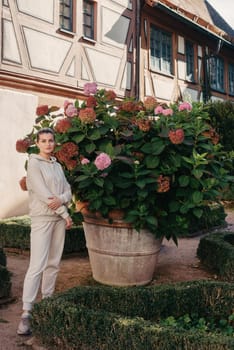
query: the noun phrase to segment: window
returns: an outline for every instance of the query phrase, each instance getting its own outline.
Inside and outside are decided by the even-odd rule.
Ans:
[[[186,41],[185,45],[186,63],[186,80],[193,81],[194,81],[194,47],[192,42]]]
[[[73,30],[73,0],[60,0],[60,28],[64,30],[72,32]]]
[[[164,73],[171,74],[172,74],[172,35],[169,33],[159,29],[153,26],[151,26],[150,35],[150,62],[151,68]]]
[[[94,2],[92,1],[84,0],[83,3],[83,36],[86,38],[95,40],[94,25]]]
[[[229,94],[230,94],[234,95],[234,64],[229,64]]]
[[[222,59],[217,57],[211,57],[210,59],[209,57],[209,61],[210,81],[210,85],[212,89],[224,92],[224,63]]]

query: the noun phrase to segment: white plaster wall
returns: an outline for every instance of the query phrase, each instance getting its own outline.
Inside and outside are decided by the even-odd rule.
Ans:
[[[3,54],[3,58],[12,61],[12,62],[21,63],[21,60],[18,46],[16,38],[14,29],[13,24],[12,22],[7,20],[3,20],[3,50],[2,48]]]
[[[24,167],[25,161],[28,158],[26,154],[16,152],[15,144],[17,139],[21,139],[32,130],[35,118],[35,112],[38,101],[38,97],[34,95],[10,90],[0,89],[0,142],[1,161],[0,182],[0,194],[1,198],[0,205],[0,219],[14,216],[23,215],[28,213],[27,193],[21,190],[18,183],[22,176],[26,174]]]
[[[130,0],[114,0],[114,2],[119,3],[121,5],[130,9],[132,9],[132,1]]]
[[[93,72],[96,80],[98,83],[102,83],[107,84],[113,86],[116,84],[118,74],[121,61],[122,60],[118,57],[102,52],[100,52],[94,49],[88,48],[86,48],[87,57],[88,57],[90,64],[91,62]]]
[[[144,86],[145,90],[145,96],[142,96],[141,99],[142,99],[146,96],[152,96],[153,94],[153,92],[151,90],[150,79],[148,75],[146,73],[144,79],[145,88]]]
[[[184,80],[186,77],[186,63],[183,61],[179,59],[178,60],[178,78]]]
[[[168,100],[171,98],[173,91],[173,80],[171,79],[160,80],[157,76],[153,76],[153,83],[156,96],[156,97],[161,99]]]
[[[22,12],[49,22],[53,23],[54,0],[42,0],[38,1],[26,0],[17,0],[17,4],[20,12],[21,11]]]
[[[180,36],[178,36],[178,53],[185,54],[185,46],[184,37]]]
[[[198,91],[193,89],[188,88],[185,86],[180,88],[182,89],[181,90],[184,102],[185,101],[191,102],[194,101],[198,101]]]
[[[128,32],[130,21],[130,19],[126,17],[122,16],[118,13],[104,7],[102,9],[102,41],[120,48],[123,48],[126,43],[126,40]]]
[[[127,62],[125,66],[124,74],[123,77],[121,87],[123,89],[131,89],[132,73],[132,66],[131,62]]]
[[[211,101],[214,102],[221,101],[225,101],[223,99],[215,96],[211,96]]]
[[[50,71],[55,72],[59,72],[67,54],[72,44],[67,40],[61,39],[51,35],[28,28],[24,27],[24,32],[30,60],[32,67]]]

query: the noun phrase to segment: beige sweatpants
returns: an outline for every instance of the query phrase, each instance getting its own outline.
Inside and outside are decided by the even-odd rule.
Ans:
[[[41,282],[41,290],[43,298],[51,296],[53,293],[55,288],[55,284],[58,272],[64,245],[65,235],[65,219],[59,219],[58,221],[42,222],[32,219],[31,228],[31,240],[30,263],[25,277],[23,291],[23,310],[30,311],[37,297],[38,292]]]

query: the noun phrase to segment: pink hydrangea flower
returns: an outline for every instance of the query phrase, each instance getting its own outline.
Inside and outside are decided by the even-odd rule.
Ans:
[[[116,93],[112,90],[106,90],[104,93],[107,100],[108,101],[114,101],[116,97]]]
[[[92,108],[96,107],[97,103],[97,101],[95,97],[90,95],[87,99],[86,102],[86,107],[91,108]]]
[[[181,144],[184,140],[184,133],[183,129],[179,128],[181,129],[174,130],[170,130],[168,134],[168,136],[170,140],[173,144]]]
[[[61,133],[65,133],[67,132],[69,128],[71,128],[72,125],[70,119],[66,118],[61,119],[57,120],[57,121],[54,128],[56,132]]]
[[[149,97],[151,96],[147,97],[146,98],[144,102],[144,106],[146,110],[153,110],[157,105],[158,104],[156,98],[154,97]]]
[[[85,158],[84,157],[81,161],[81,164],[84,165],[90,163],[89,159]]]
[[[69,105],[73,103],[67,100],[64,101],[64,107],[63,105],[64,109],[65,110],[68,106]]]
[[[179,106],[179,111],[185,111],[183,110],[191,111],[192,109],[192,105],[190,103],[186,102],[182,102]]]
[[[97,84],[95,83],[86,83],[84,86],[84,94],[86,95],[95,94],[97,91]]]
[[[109,167],[111,163],[111,159],[108,154],[107,154],[103,152],[99,154],[96,158],[94,162],[94,163],[97,168],[97,169],[102,170],[103,170]]]
[[[89,107],[82,109],[81,109],[79,113],[79,117],[82,123],[90,124],[94,123],[94,122],[96,118],[96,114],[93,108],[87,108]]]
[[[163,109],[162,112],[163,115],[166,116],[172,116],[173,114],[173,110],[170,108],[166,108],[168,109]]]
[[[160,106],[157,106],[154,110],[155,115],[162,114],[163,112],[163,107],[159,105]]]
[[[69,104],[65,110],[65,112],[66,116],[71,117],[77,116],[78,115],[78,111],[76,107],[72,104]]]

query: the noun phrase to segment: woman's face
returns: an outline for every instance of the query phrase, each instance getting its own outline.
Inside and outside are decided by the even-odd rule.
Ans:
[[[39,153],[40,155],[45,157],[48,158],[54,150],[55,146],[55,142],[53,134],[49,133],[41,133],[43,134],[39,134],[39,139],[36,143],[37,147],[38,147],[40,152]]]

